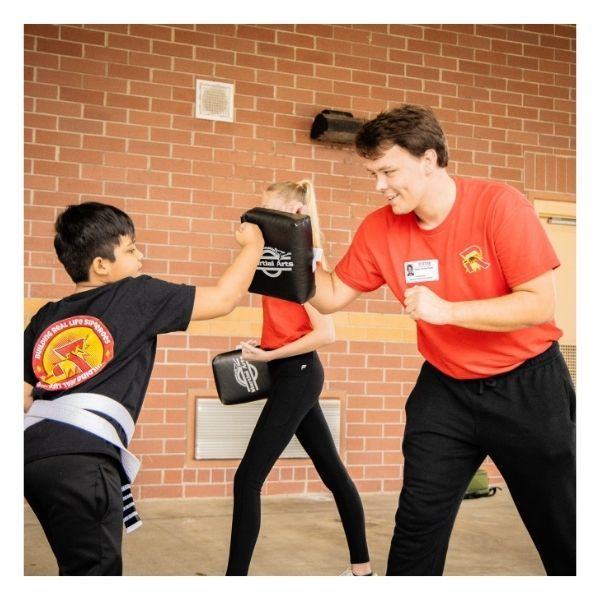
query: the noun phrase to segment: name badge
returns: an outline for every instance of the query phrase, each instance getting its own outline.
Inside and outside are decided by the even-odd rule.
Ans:
[[[438,259],[427,259],[429,260],[410,261],[404,263],[405,279],[406,283],[416,283],[432,281],[439,281],[439,266]]]

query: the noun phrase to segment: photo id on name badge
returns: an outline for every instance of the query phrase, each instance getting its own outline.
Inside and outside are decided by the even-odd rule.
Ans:
[[[409,261],[404,263],[405,279],[406,283],[415,283],[439,280],[439,266],[438,259],[426,259],[428,260]]]

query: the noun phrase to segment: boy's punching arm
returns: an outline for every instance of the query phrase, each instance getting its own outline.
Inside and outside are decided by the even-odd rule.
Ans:
[[[242,248],[232,263],[222,275],[214,287],[197,287],[191,320],[204,320],[214,318],[228,314],[239,304],[250,285],[263,252],[264,241],[260,230],[257,225],[245,222],[240,224],[235,234],[236,240]]]

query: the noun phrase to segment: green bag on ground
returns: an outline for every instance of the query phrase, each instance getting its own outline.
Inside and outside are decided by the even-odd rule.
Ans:
[[[496,486],[490,486],[488,476],[486,471],[482,469],[478,469],[472,479],[465,493],[464,499],[469,499],[493,496],[500,487]]]

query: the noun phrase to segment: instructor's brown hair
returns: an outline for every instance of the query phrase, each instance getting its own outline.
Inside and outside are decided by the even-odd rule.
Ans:
[[[432,149],[437,153],[437,165],[445,168],[448,164],[448,151],[446,139],[441,126],[431,109],[424,106],[406,104],[388,111],[380,113],[377,117],[365,123],[358,132],[355,139],[356,152],[362,157],[371,160],[379,158],[383,153],[394,145],[401,147],[414,156],[421,157],[427,150]]]

